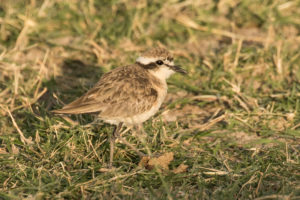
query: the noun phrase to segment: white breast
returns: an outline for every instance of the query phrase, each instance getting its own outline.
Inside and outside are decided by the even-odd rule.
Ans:
[[[166,66],[162,66],[160,67],[159,68],[159,69],[151,71],[149,72],[152,74],[157,78],[161,80],[162,82],[166,82],[166,78],[167,80],[171,75],[175,73],[175,72],[168,67]]]

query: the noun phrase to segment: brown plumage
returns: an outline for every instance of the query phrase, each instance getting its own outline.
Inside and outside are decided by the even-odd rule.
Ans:
[[[175,72],[186,73],[183,69],[173,64],[173,57],[166,49],[160,48],[156,48],[145,53],[137,59],[135,64],[117,68],[103,75],[99,82],[85,94],[71,103],[58,110],[54,110],[53,112],[59,114],[73,114],[94,113],[98,113],[100,119],[111,124],[117,125],[110,139],[110,167],[112,167],[115,137],[118,137],[122,124],[129,125],[133,125],[140,124],[148,119],[156,113],[160,107],[167,93],[167,86],[166,79]],[[134,147],[123,140],[123,142],[132,148]],[[135,149],[141,156],[142,154]]]
[[[161,83],[159,79],[152,75],[144,68],[137,64],[117,68],[103,75],[97,84],[84,95],[69,104],[58,110],[54,110],[53,112],[59,114],[73,114],[92,113],[99,112],[100,117],[101,119],[124,118],[140,114],[150,109],[156,102],[158,98],[158,88],[162,87],[163,83]]]

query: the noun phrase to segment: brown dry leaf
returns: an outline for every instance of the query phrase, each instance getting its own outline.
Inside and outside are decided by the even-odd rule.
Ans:
[[[8,153],[5,148],[0,148],[0,154],[8,154]]]
[[[176,20],[180,23],[187,27],[192,28],[198,30],[207,31],[207,28],[201,26],[194,21],[192,19],[185,15],[180,15],[176,17]]]
[[[289,113],[287,114],[286,115],[287,121],[292,122],[294,121],[296,114],[294,113]]]
[[[148,169],[150,170],[154,168],[155,166],[160,169],[165,170],[169,170],[169,168],[168,166],[170,163],[174,158],[174,153],[172,152],[167,152],[160,156],[155,158],[143,157],[140,162],[139,165],[139,166],[143,166]]]
[[[36,130],[35,142],[38,144],[40,143],[40,138],[38,130]]]
[[[183,141],[183,145],[188,146],[190,146],[192,141],[194,138],[191,138],[187,139]]]
[[[19,154],[19,150],[13,143],[12,146],[12,153],[16,155],[17,154]]]
[[[157,158],[153,158],[149,160],[148,164],[150,168],[153,168],[155,166],[162,168],[164,170],[168,170],[169,168],[168,166],[170,163],[174,158],[174,153],[172,152],[168,152]]]
[[[148,163],[150,159],[150,157],[146,156],[144,158],[143,156],[138,165],[140,167],[147,167]]]
[[[182,163],[183,164],[180,164],[177,168],[172,170],[172,172],[176,174],[186,172],[187,171],[188,165],[186,165]]]
[[[105,173],[108,172],[110,172],[114,170],[114,168],[110,169],[111,168],[101,168],[97,171]]]
[[[291,123],[286,120],[282,117],[277,117],[279,118],[272,119],[269,121],[268,126],[271,130],[278,131],[283,131],[291,125]]]
[[[179,113],[177,111],[174,115],[174,110],[172,113],[172,110],[165,110],[167,111],[163,112],[161,116],[162,116],[163,120],[163,121],[170,122],[177,121],[177,115],[175,114]]]
[[[229,134],[228,135],[229,138],[234,139],[235,139],[236,143],[239,145],[244,145],[250,143],[259,139],[259,137],[255,134],[249,134],[242,131],[238,132],[233,132]]]

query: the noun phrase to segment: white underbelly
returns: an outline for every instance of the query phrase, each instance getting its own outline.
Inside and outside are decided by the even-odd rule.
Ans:
[[[159,92],[159,94],[158,98],[156,102],[151,108],[151,109],[143,113],[138,114],[130,117],[116,117],[109,119],[101,119],[104,121],[111,124],[116,124],[116,125],[122,122],[126,125],[131,125],[140,124],[147,120],[155,114],[159,109],[165,98],[167,93],[167,89],[166,89],[163,91]]]

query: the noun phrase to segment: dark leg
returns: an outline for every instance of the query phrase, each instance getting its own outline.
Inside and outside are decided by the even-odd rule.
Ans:
[[[141,152],[135,147],[126,140],[124,138],[120,137],[120,131],[122,127],[123,123],[121,122],[116,126],[111,136],[110,137],[110,159],[109,168],[112,168],[113,160],[114,150],[115,142],[116,138],[117,138],[134,151],[141,157],[145,157],[147,155]]]
[[[110,137],[110,157],[109,168],[112,168],[113,160],[114,151],[115,141],[116,139],[119,135],[119,133],[123,124],[124,123],[120,123],[116,126],[115,126],[114,130]]]
[[[146,155],[138,150],[138,149],[128,142],[128,141],[121,137],[118,137],[119,141],[120,140],[126,145],[133,150],[141,157],[145,157]]]
[[[148,156],[152,156],[152,154],[148,145],[146,141],[147,135],[144,129],[143,124],[140,124],[136,126],[138,132],[137,134],[138,138],[145,147],[147,152]]]

